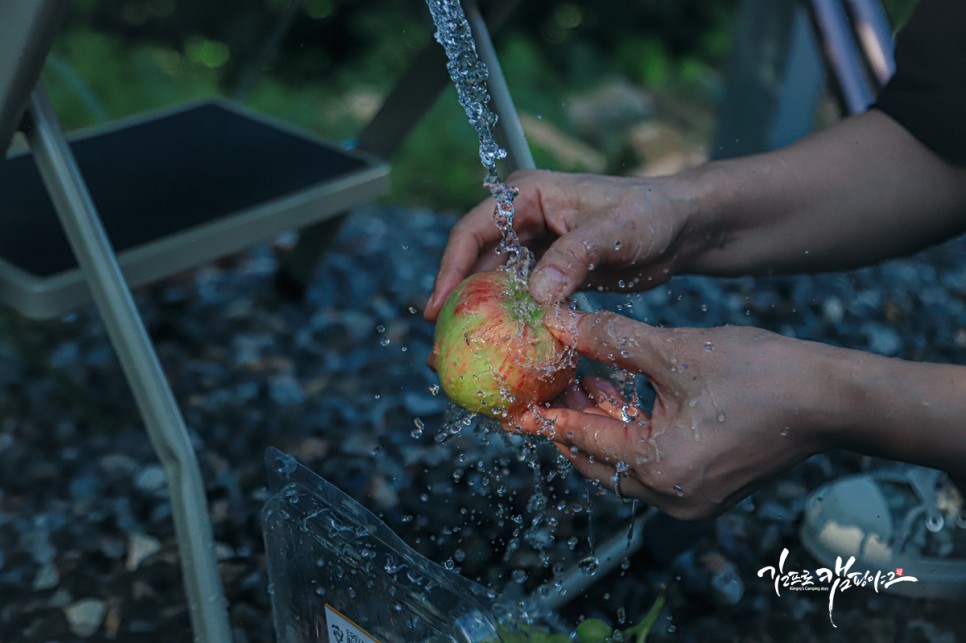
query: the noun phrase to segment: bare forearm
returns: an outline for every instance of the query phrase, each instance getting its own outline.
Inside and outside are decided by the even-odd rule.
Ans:
[[[819,271],[851,268],[916,251],[966,230],[966,169],[950,166],[937,157],[888,116],[874,110],[809,137],[789,147],[770,153],[709,164],[684,177],[697,186],[696,210],[690,235],[695,249],[680,271],[721,275]]]
[[[911,362],[852,351],[843,351],[837,357],[829,381],[829,402],[842,410],[827,434],[831,445],[867,454],[941,469],[960,479],[966,478],[966,367],[953,365]]]

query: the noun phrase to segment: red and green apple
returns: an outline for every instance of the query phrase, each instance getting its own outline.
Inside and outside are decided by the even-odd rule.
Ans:
[[[513,278],[504,268],[472,275],[459,284],[443,305],[436,324],[433,353],[430,360],[439,375],[442,388],[453,402],[466,409],[496,419],[508,418],[533,405],[548,402],[559,395],[574,376],[577,364],[572,352],[546,328],[544,315],[555,314],[553,310],[538,304],[532,297],[522,279]]]

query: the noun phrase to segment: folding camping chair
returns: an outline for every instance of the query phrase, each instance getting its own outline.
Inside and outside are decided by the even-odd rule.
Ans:
[[[288,265],[310,272],[347,211],[384,193],[388,186],[388,166],[371,153],[343,150],[224,101],[203,102],[137,117],[66,139],[39,79],[57,29],[70,0],[0,3],[0,203],[0,300],[29,318],[57,317],[93,298],[167,478],[194,639],[219,643],[231,640],[224,593],[219,579],[203,482],[185,424],[129,291],[295,228],[316,245],[311,251],[291,253]],[[437,44],[429,42],[360,138],[360,146],[389,157],[446,86],[445,59]],[[489,4],[491,24],[501,24],[518,0],[495,0]],[[28,150],[5,155],[17,129],[25,134]]]
[[[379,196],[388,187],[388,168],[384,163],[364,154],[347,152],[223,102],[201,103],[113,125],[87,133],[68,144],[38,78],[68,0],[0,3],[0,149],[5,152],[17,128],[24,131],[30,152],[12,155],[0,168],[0,299],[30,318],[55,317],[93,297],[167,477],[192,626],[198,641],[224,642],[231,639],[223,590],[219,579],[203,482],[185,425],[129,291],[130,286],[147,283],[245,247],[289,229],[307,226]]]

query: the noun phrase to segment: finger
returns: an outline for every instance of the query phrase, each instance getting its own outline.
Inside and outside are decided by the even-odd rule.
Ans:
[[[484,248],[479,257],[468,274],[474,274],[480,272],[484,272],[496,269],[506,264],[508,257],[506,253],[501,253],[496,251],[496,246],[492,244],[492,247],[488,246]],[[445,299],[442,301],[445,303]]]
[[[595,408],[591,405],[578,410],[570,409],[566,406],[552,405],[550,406],[533,406],[524,410],[516,415],[507,418],[503,421],[504,429],[512,432],[525,433],[539,437],[543,437],[553,440],[557,440],[556,417],[559,412],[566,410],[582,414],[589,414]]]
[[[565,408],[538,409],[534,408],[514,419],[512,428],[526,433],[547,438],[576,448],[599,461],[610,464],[648,456],[652,449],[648,441],[650,434],[649,424],[643,416],[632,422],[624,422],[599,412],[586,412]]]
[[[614,492],[623,497],[635,497],[651,502],[653,494],[648,490],[637,480],[626,475],[618,474],[615,466],[602,463],[582,452],[578,448],[555,442],[555,445],[581,475],[588,480],[597,482],[603,487]]]
[[[613,488],[612,481],[616,473],[616,469],[613,465],[609,465],[595,460],[579,450],[579,448],[574,446],[565,444],[561,442],[552,442],[558,449],[574,466],[583,476],[589,480],[597,480],[604,484],[609,484],[609,488]]]
[[[653,380],[660,380],[671,367],[662,347],[667,344],[671,331],[654,327],[611,312],[602,311],[591,314],[574,311],[558,312],[545,316],[547,327],[563,343],[576,349],[580,354],[621,369],[642,373]]]
[[[500,239],[500,231],[495,225],[492,213],[495,206],[493,199],[487,199],[468,212],[453,228],[450,232],[434,285],[433,291],[426,305],[423,316],[429,321],[435,321],[444,302],[453,289],[467,276],[480,258],[482,250]]]
[[[604,412],[611,417],[619,420],[634,419],[642,413],[640,409],[629,402],[614,382],[600,377],[588,376],[582,382],[584,389],[597,408]]]
[[[594,407],[594,402],[580,383],[575,381],[567,386],[562,397],[566,407],[576,410],[584,411]]]
[[[589,272],[605,258],[600,233],[596,226],[588,225],[567,231],[548,247],[535,267],[529,282],[530,292],[539,303],[548,304],[563,300],[579,289],[587,280]]]

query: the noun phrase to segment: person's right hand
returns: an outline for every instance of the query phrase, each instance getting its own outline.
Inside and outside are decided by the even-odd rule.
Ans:
[[[659,328],[608,312],[588,314],[565,311],[548,317],[548,326],[559,339],[585,356],[628,372],[644,374],[656,394],[650,413],[627,399],[612,381],[587,376],[551,405],[537,405],[504,422],[504,428],[550,438],[581,474],[628,497],[641,499],[674,517],[685,519],[706,518],[721,513],[765,482],[813,454],[850,443],[869,449],[886,442],[881,434],[866,442],[855,441],[852,428],[863,421],[879,429],[882,412],[853,391],[862,387],[863,376],[891,363],[884,358],[783,336],[753,327],[728,326],[716,328]]]
[[[628,178],[527,170],[514,173],[507,182],[518,188],[514,226],[521,240],[539,258],[529,280],[530,291],[540,303],[550,303],[562,300],[581,288],[635,291],[651,288],[668,280],[680,256],[693,201],[688,197],[682,183],[671,178],[657,179]],[[491,197],[468,212],[451,231],[432,294],[423,313],[428,321],[435,321],[447,297],[460,281],[472,273],[495,268],[507,259],[495,252],[502,236],[493,219],[495,203]]]

